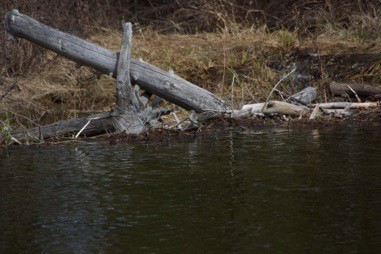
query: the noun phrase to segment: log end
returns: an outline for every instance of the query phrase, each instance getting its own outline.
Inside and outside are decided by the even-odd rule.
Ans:
[[[16,9],[14,9],[6,13],[4,18],[3,25],[5,30],[9,32],[11,29],[11,25],[9,24],[12,24],[15,20],[15,16],[20,14],[18,10]]]

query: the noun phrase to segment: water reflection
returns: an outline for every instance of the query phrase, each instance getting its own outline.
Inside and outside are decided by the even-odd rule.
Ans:
[[[333,252],[370,252],[380,250],[379,241],[380,187],[379,158],[381,135],[379,125],[362,129],[355,128],[303,130],[274,129],[222,135],[175,142],[108,145],[96,143],[90,143],[29,148],[13,148],[8,152],[4,150],[0,152],[1,252],[129,252],[159,253],[168,252],[215,252],[219,253],[304,252],[310,253]]]

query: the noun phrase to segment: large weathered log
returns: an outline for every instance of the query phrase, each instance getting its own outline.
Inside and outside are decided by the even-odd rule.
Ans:
[[[69,34],[57,30],[47,26],[28,16],[21,14],[16,10],[12,10],[6,14],[4,21],[5,29],[12,35],[26,39],[51,50],[80,64],[88,66],[108,75],[117,76],[117,61],[119,57],[119,53],[114,52]],[[137,84],[143,89],[162,98],[180,106],[188,110],[194,110],[197,112],[203,112],[209,110],[227,110],[226,103],[213,94],[171,73],[166,72],[156,67],[145,62],[132,59],[131,62],[130,72],[132,81]]]
[[[332,82],[330,85],[330,89],[332,94],[336,94],[340,95],[347,94],[350,96],[354,97],[355,95],[353,91],[350,89],[353,89],[358,96],[363,97],[374,96],[380,94],[381,94],[381,87],[376,87],[371,85],[365,84],[346,83],[342,83]]]

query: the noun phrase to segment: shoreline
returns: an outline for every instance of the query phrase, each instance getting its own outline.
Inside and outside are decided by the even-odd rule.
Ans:
[[[291,118],[287,121],[278,116],[268,117],[257,117],[242,119],[223,118],[221,117],[208,119],[200,126],[194,126],[185,130],[163,128],[161,127],[149,130],[140,134],[111,133],[90,137],[81,137],[77,138],[69,137],[56,137],[42,142],[19,144],[15,143],[11,144],[0,144],[0,148],[8,147],[25,146],[30,147],[42,145],[54,146],[66,143],[89,142],[100,142],[106,145],[112,145],[128,143],[137,143],[176,142],[176,140],[192,139],[199,137],[212,137],[216,135],[223,135],[230,132],[234,132],[243,133],[251,131],[257,131],[275,128],[283,128],[292,131],[299,129],[307,130],[331,128],[339,128],[345,126],[359,127],[369,125],[377,125],[381,124],[381,108],[371,110],[361,111],[350,117],[341,118],[333,117],[320,117],[313,120],[306,118],[299,119]]]

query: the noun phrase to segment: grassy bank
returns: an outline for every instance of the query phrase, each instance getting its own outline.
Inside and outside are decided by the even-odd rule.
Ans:
[[[293,68],[297,66],[297,74],[284,82],[279,89],[288,96],[308,86],[317,87],[322,95],[330,81],[365,82],[379,86],[381,82],[381,59],[377,53],[381,51],[381,38],[377,31],[381,30],[381,19],[377,12],[353,10],[352,14],[343,14],[347,21],[340,20],[332,16],[333,10],[317,9],[320,19],[324,17],[326,22],[316,23],[320,27],[312,26],[313,22],[301,24],[303,15],[298,19],[289,17],[288,26],[283,27],[270,18],[267,23],[262,20],[248,17],[245,22],[242,18],[245,14],[240,12],[239,18],[229,11],[215,7],[212,7],[214,18],[204,16],[204,27],[199,24],[192,30],[192,23],[181,20],[178,16],[172,24],[168,30],[158,22],[163,18],[150,23],[136,18],[133,42],[133,56],[144,60],[164,69],[172,68],[176,74],[222,97],[234,108],[238,108],[244,104],[264,100],[275,83]],[[0,89],[0,116],[2,128],[17,128],[21,126],[32,126],[108,110],[114,103],[115,80],[105,75],[101,75],[86,67],[79,68],[72,62],[47,51],[40,49],[25,41],[9,44],[5,43],[6,33],[2,32],[2,55]],[[59,26],[62,30],[76,34],[112,50],[119,50],[121,38],[120,30],[116,28],[120,22],[115,20],[113,24],[107,24],[101,20],[84,20],[83,31],[73,29],[74,25],[68,25],[68,29]],[[352,53],[369,53],[375,57],[355,55]],[[205,14],[206,9],[200,9],[198,15]],[[93,28],[91,24],[104,24]],[[12,84],[13,89],[8,91]],[[288,20],[284,14],[283,19]]]

